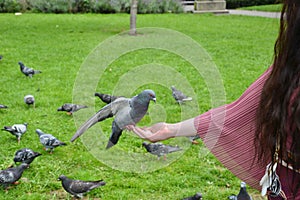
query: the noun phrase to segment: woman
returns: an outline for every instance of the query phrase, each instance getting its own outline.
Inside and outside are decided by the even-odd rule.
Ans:
[[[209,149],[222,163],[226,167],[242,180],[257,189],[261,189],[260,181],[262,177],[268,177],[271,181],[262,180],[263,189],[268,189],[267,194],[269,199],[291,199],[300,200],[300,155],[300,40],[300,0],[284,0],[281,14],[279,35],[276,42],[274,50],[274,64],[246,90],[239,99],[230,104],[215,108],[194,118],[174,124],[164,123],[159,123],[150,127],[142,128],[131,126],[127,128],[133,131],[139,136],[152,142],[159,141],[174,137],[199,135]],[[270,173],[265,174],[267,168]],[[269,187],[272,183],[274,187]]]

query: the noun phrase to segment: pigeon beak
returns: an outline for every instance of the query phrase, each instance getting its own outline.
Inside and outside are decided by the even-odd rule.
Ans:
[[[152,98],[152,99],[154,102],[155,104],[156,102],[156,98]]]
[[[70,141],[72,142],[76,140],[79,137],[88,129],[98,122],[98,117],[99,113],[96,113],[96,114],[83,124],[76,132],[73,136]]]

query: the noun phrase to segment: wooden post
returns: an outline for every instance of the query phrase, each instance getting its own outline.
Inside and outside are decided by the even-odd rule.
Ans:
[[[136,24],[137,12],[138,0],[131,0],[130,16],[130,30],[129,34],[131,35],[135,35],[137,34],[136,29]]]

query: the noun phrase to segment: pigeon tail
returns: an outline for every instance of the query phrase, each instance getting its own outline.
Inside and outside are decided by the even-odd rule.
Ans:
[[[114,146],[115,144],[109,140],[107,144],[106,149],[108,149]]]

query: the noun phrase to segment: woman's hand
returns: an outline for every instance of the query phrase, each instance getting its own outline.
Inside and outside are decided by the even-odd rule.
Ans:
[[[126,127],[128,130],[132,131],[140,137],[140,138],[148,140],[151,142],[155,142],[168,139],[172,137],[174,137],[172,133],[169,128],[170,124],[168,124],[164,122],[160,122],[149,127],[145,127],[141,128],[133,125],[130,125]]]

